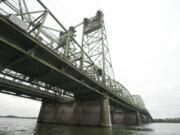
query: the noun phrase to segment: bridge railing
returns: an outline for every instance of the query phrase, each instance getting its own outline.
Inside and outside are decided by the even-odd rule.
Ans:
[[[101,71],[98,67],[83,49],[82,45],[77,42],[75,33],[76,31],[74,27],[71,27],[67,30],[61,23],[43,3],[39,0],[30,0],[31,4],[24,0],[15,1],[13,0],[3,0],[0,4],[0,15],[4,16],[21,29],[36,39],[53,52],[57,54],[69,63],[93,80],[97,82],[104,87],[105,87],[113,94],[117,96],[130,104],[137,106],[141,108],[146,108],[141,102],[143,102],[137,98],[133,97],[129,92],[123,85],[109,77],[106,73],[105,75],[106,77],[105,83],[102,82],[102,78],[99,75]],[[36,83],[31,87],[38,87],[41,89],[46,90],[46,84],[37,80]],[[18,78],[23,76],[18,74],[14,73],[15,77],[18,79],[24,80],[20,83],[28,84],[30,87],[30,83],[26,79]],[[84,63],[86,68],[82,68],[81,62],[82,58],[82,52],[84,53],[83,56],[86,57],[86,61]],[[3,75],[7,74],[12,76],[12,74],[8,74],[7,69],[3,71]],[[63,90],[59,90],[57,87],[58,91],[65,91]],[[11,71],[11,73],[13,72],[15,71]]]

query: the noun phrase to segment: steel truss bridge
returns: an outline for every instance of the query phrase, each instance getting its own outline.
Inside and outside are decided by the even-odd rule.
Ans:
[[[100,95],[105,95],[109,97],[111,108],[119,108],[124,107],[132,110],[136,110],[142,113],[150,115],[141,97],[137,95],[131,95],[129,91],[120,83],[115,80],[107,41],[106,33],[102,11],[98,11],[94,17],[90,18],[85,18],[82,22],[75,26],[71,26],[67,30],[63,25],[43,3],[39,0],[0,0],[0,92],[20,96],[37,100],[53,100],[62,102],[69,100],[75,100],[79,98],[85,99],[98,97]],[[79,30],[82,34],[76,34]]]

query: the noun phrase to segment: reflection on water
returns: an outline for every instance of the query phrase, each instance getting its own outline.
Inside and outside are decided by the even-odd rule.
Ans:
[[[50,135],[48,134],[57,135],[180,135],[180,124],[174,124],[176,123],[171,124],[167,123],[153,123],[149,124],[145,124],[137,126],[131,126],[119,125],[115,125],[111,128],[103,128],[95,127],[69,126],[63,126],[47,124],[41,124],[37,125],[37,130],[35,134],[36,135]]]
[[[25,119],[5,118],[0,118],[0,135],[180,135],[180,124],[176,123],[157,123],[145,124],[137,126],[131,126],[115,125],[111,128],[89,127],[81,126],[67,126],[48,124],[36,124],[36,120],[34,119]]]
[[[107,128],[93,127],[75,126],[67,126],[47,124],[39,124],[37,125],[35,135],[50,135],[48,134],[57,135],[180,135],[180,124],[176,123],[153,123],[149,124],[146,124],[135,126],[115,125],[114,124],[112,128]]]
[[[63,126],[47,124],[41,124],[36,127],[38,127],[37,130],[37,134],[48,135],[50,134],[55,135],[60,135],[58,134],[65,135],[111,135],[112,129],[106,128],[100,128],[92,127],[76,126]]]
[[[142,128],[144,127],[128,126],[118,125],[114,126],[111,128],[94,127],[76,126],[63,126],[48,124],[39,124],[38,126],[37,124],[35,135],[51,135],[49,134],[56,135],[139,135],[148,134],[152,134],[153,130],[152,129]]]

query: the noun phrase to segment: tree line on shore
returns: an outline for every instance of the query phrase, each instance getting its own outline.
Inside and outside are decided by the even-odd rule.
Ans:
[[[157,123],[161,122],[159,123],[180,123],[180,118],[165,118],[161,119],[154,119],[153,122]]]

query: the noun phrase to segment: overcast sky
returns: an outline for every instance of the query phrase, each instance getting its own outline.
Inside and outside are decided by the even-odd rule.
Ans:
[[[180,72],[180,1],[176,0],[101,0],[51,0],[50,4],[47,0],[43,0],[53,12],[66,27],[78,24],[85,17],[93,17],[98,9],[102,9],[105,15],[104,17],[109,45],[114,71],[116,80],[122,83],[133,94],[140,94],[152,116],[156,118],[173,117],[180,117]],[[11,114],[27,116],[37,116],[40,108],[40,102],[8,95],[0,94],[0,115],[4,115]]]

